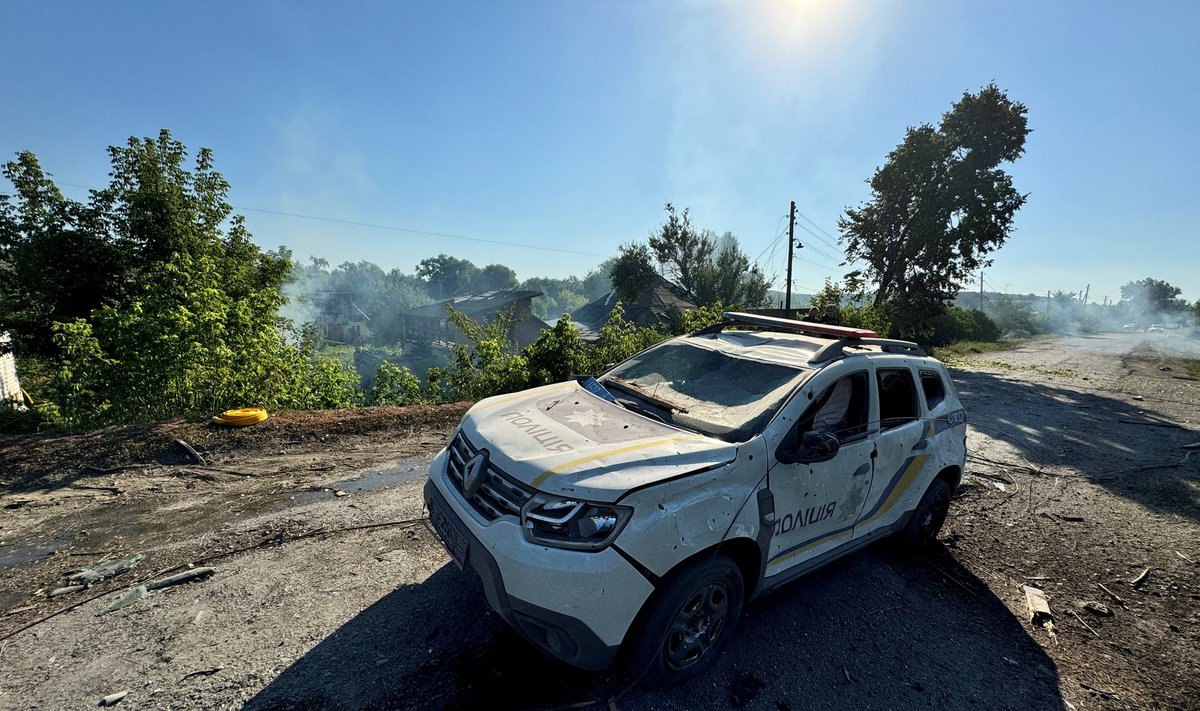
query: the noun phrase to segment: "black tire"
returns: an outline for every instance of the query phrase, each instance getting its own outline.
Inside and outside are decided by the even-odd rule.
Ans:
[[[640,686],[655,687],[675,685],[692,678],[709,668],[734,632],[741,613],[745,589],[741,571],[731,559],[724,555],[705,554],[673,571],[651,599],[635,627],[624,656],[624,664]]]
[[[915,509],[910,519],[898,537],[900,543],[906,548],[919,549],[927,546],[934,542],[948,514],[951,492],[945,480],[938,478],[932,482]]]

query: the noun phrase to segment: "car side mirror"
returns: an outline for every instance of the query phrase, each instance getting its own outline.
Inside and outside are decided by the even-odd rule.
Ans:
[[[783,447],[777,452],[777,458],[780,463],[787,464],[801,463],[806,464],[817,463],[831,460],[835,457],[840,449],[840,440],[833,433],[808,431],[803,434],[799,446],[794,449]]]

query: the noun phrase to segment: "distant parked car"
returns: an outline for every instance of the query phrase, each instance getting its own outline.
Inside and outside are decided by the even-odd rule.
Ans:
[[[1158,324],[1152,324],[1147,328],[1147,332],[1165,332],[1165,326]]]
[[[1122,330],[1127,331],[1133,331],[1137,330],[1136,324],[1129,323],[1122,326]]]

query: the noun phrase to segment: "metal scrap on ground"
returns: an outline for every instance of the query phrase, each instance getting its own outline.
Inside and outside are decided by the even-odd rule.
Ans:
[[[135,554],[128,557],[71,572],[65,575],[68,582],[87,585],[122,573],[133,567],[145,557],[141,554]]]

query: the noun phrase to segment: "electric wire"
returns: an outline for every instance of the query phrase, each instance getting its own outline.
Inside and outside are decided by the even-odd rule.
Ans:
[[[317,221],[425,236],[444,238],[528,249],[593,257],[603,257],[603,255],[576,250],[470,236],[458,234],[425,230],[344,219],[296,213],[237,205],[230,205],[235,210]],[[86,185],[60,181],[60,185],[96,190],[96,188]]]

